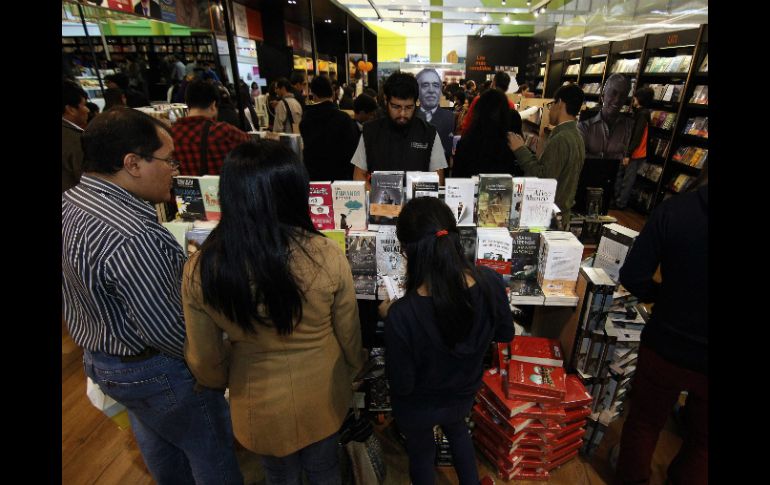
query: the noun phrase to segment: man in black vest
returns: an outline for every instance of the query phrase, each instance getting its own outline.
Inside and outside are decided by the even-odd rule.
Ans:
[[[388,116],[374,120],[364,124],[361,138],[351,161],[354,166],[354,180],[366,180],[369,187],[369,174],[374,171],[396,170],[401,171],[437,171],[442,186],[444,180],[443,169],[447,167],[442,144],[436,129],[423,120],[414,116],[419,89],[417,81],[412,74],[396,72],[385,81],[383,88]]]

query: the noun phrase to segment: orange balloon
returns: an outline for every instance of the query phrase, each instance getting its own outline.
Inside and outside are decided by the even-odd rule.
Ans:
[[[361,60],[359,60],[357,64],[358,69],[362,71],[366,71],[366,65],[365,61]]]
[[[372,70],[373,68],[373,63],[369,61],[367,61],[366,64],[366,71],[368,72]]]

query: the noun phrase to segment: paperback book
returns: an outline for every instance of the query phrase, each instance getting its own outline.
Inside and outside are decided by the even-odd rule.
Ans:
[[[311,220],[315,228],[319,230],[335,229],[335,221],[333,209],[333,199],[331,182],[310,182],[309,187],[309,209]]]
[[[507,228],[510,216],[513,188],[511,175],[506,174],[480,174],[478,205],[478,227],[502,227]]]
[[[334,219],[334,228],[355,231],[366,231],[367,227],[366,194],[365,181],[336,181],[331,184],[333,197],[332,212]]]
[[[387,224],[394,225],[402,207],[404,200],[404,172],[400,171],[374,171],[371,176],[370,206],[370,223],[375,224]]]
[[[348,260],[350,264],[357,298],[374,300],[376,296],[376,278],[377,272],[376,249],[376,239],[377,233],[371,232],[349,232],[346,239],[347,253]]]

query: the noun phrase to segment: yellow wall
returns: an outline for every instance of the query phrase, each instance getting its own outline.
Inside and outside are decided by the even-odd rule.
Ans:
[[[375,31],[377,35],[377,62],[399,61],[406,57],[407,46],[406,37],[378,26],[373,22],[366,24]]]

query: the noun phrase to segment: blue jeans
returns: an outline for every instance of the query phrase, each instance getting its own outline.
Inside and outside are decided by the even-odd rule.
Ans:
[[[646,159],[644,158],[640,158],[638,159],[630,159],[628,166],[623,167],[622,160],[619,166],[614,190],[615,200],[615,204],[618,209],[624,209],[628,202],[639,167]]]
[[[84,350],[85,373],[109,396],[126,406],[132,429],[147,467],[157,484],[243,484],[243,478],[234,452],[232,427],[228,405],[221,391],[205,388],[196,388],[196,382],[183,360],[160,354],[139,362],[124,363],[116,356]]]
[[[284,457],[277,457],[266,455],[260,455],[267,481],[267,485],[302,485],[302,472],[304,471],[310,485],[338,485],[342,484],[337,452],[339,437],[337,432],[330,436]]]
[[[399,427],[406,438],[406,446],[409,459],[409,471],[411,482],[415,485],[435,485],[435,463],[436,449],[433,426],[440,425],[449,442],[454,467],[461,485],[478,485],[479,479],[475,453],[470,433],[464,419],[469,414],[473,403],[472,399],[469,403],[445,408],[434,408],[424,407],[420,409],[400,409],[397,413],[395,407],[401,407],[394,403],[394,416]]]

